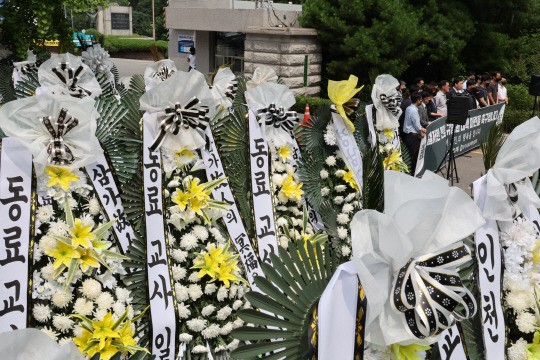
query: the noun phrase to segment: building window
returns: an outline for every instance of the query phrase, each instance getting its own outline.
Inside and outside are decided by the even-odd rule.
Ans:
[[[244,51],[245,35],[244,33],[226,32],[217,32],[215,37],[216,41],[215,54],[215,66],[218,68],[223,65],[232,65],[231,69],[235,74],[242,75],[244,72]]]

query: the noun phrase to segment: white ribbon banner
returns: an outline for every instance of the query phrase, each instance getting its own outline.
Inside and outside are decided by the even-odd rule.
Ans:
[[[481,296],[480,303],[481,317],[484,339],[485,355],[486,359],[493,360],[505,360],[505,322],[501,300],[502,288],[501,288],[503,272],[502,263],[502,257],[497,224],[495,220],[486,219],[486,224],[475,232],[476,255],[478,262],[478,278]],[[486,175],[485,175],[473,183],[474,199],[482,211],[486,195]]]
[[[521,209],[525,218],[533,224],[536,230],[540,233],[540,214],[538,210],[534,204],[528,203],[526,205],[522,205],[522,209]]]
[[[462,342],[461,335],[460,331],[457,325],[456,325],[443,331],[440,336],[442,338],[438,342],[439,351],[441,360],[469,360],[467,356]]]
[[[370,137],[370,142],[373,147],[377,144],[377,137],[376,132],[374,128],[373,117],[373,104],[372,104],[365,106],[366,116],[366,120],[367,120]]]
[[[251,176],[253,199],[253,206],[258,250],[261,261],[271,264],[270,253],[278,254],[278,248],[274,216],[274,208],[271,191],[272,191],[269,167],[270,156],[268,147],[261,128],[258,123],[255,115],[250,109],[249,114],[249,131],[250,153]]]
[[[32,247],[31,218],[31,212],[35,210],[35,204],[32,204],[32,153],[15,139],[4,138],[1,143],[0,166],[0,263],[0,333],[18,329],[26,328],[30,311],[28,307],[30,294],[29,280],[32,276],[30,271],[31,259],[29,251]]]
[[[353,135],[349,127],[339,113],[332,112],[332,118],[337,138],[339,148],[344,156],[344,160],[348,168],[352,170],[357,184],[361,192],[363,184],[363,176],[362,157]]]
[[[253,291],[259,291],[254,282],[254,276],[265,276],[255,252],[252,246],[239,211],[228,180],[228,179],[219,186],[212,190],[212,195],[215,200],[224,201],[230,204],[229,210],[224,217],[224,221],[233,244],[237,251],[244,267],[248,281]],[[227,176],[222,164],[221,158],[215,144],[214,138],[210,127],[207,127],[206,134],[210,142],[210,150],[202,149],[201,153],[206,169],[207,176],[209,181],[219,179]]]
[[[100,202],[109,221],[118,218],[113,227],[113,233],[123,254],[126,254],[129,246],[135,237],[134,231],[125,214],[120,195],[116,182],[109,164],[103,152],[93,164],[86,166],[87,174],[93,185]]]
[[[147,254],[147,271],[151,318],[152,334],[151,344],[152,354],[161,360],[174,360],[176,348],[176,312],[174,300],[174,291],[172,285],[170,269],[168,259],[168,246],[164,219],[161,156],[159,149],[154,152],[149,150],[155,136],[152,124],[148,120],[145,113],[143,117],[143,169]]]

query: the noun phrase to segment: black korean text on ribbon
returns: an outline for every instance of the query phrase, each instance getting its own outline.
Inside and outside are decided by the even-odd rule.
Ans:
[[[525,183],[525,179],[521,179],[523,180],[520,180],[515,183],[511,183],[505,186],[506,191],[508,196],[508,202],[512,209],[512,218],[515,219],[522,212],[519,210],[518,201],[519,199],[518,192],[516,184],[521,184]]]
[[[404,315],[403,319],[406,324],[406,328],[410,334],[420,339],[436,335],[454,325],[456,319],[460,321],[472,317],[476,311],[476,303],[471,293],[464,286],[455,268],[471,259],[470,251],[467,246],[461,245],[454,248],[425,256],[416,259],[412,258],[398,271],[393,288],[393,308]],[[459,314],[455,310],[459,304],[463,304],[464,314]]]
[[[298,123],[298,117],[296,111],[285,111],[283,107],[276,108],[276,104],[272,103],[266,108],[258,110],[258,114],[266,126],[273,126],[278,129],[281,128],[290,133],[293,138],[294,138],[293,130],[296,123]]]
[[[65,84],[68,89],[71,96],[81,98],[91,95],[91,93],[89,90],[85,89],[78,85],[78,81],[80,80],[80,76],[84,69],[82,65],[78,65],[77,69],[69,68],[67,63],[62,62],[59,67],[52,68],[52,72]]]
[[[168,66],[163,66],[159,68],[159,70],[154,73],[153,76],[154,77],[160,78],[163,81],[172,76],[175,72],[175,70],[173,69],[169,69]]]
[[[210,109],[206,106],[198,105],[199,101],[195,96],[188,103],[184,108],[178,102],[174,108],[167,107],[165,110],[166,118],[160,123],[160,130],[158,134],[155,138],[150,148],[152,152],[159,148],[163,142],[165,137],[168,132],[177,136],[182,128],[186,130],[190,128],[204,132],[209,123],[209,119],[207,115]]]
[[[55,123],[56,129],[51,120],[51,116],[41,118],[40,120],[52,137],[47,148],[48,155],[48,163],[54,165],[68,165],[73,163],[75,159],[71,150],[62,138],[78,125],[79,121],[75,118],[68,115],[68,111],[66,109],[62,108]]]
[[[401,93],[397,92],[396,93],[390,96],[383,94],[380,95],[380,99],[384,107],[389,111],[395,116],[399,116],[400,106],[402,101],[402,97]]]

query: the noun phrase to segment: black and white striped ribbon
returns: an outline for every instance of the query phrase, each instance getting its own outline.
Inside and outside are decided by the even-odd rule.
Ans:
[[[173,69],[169,69],[169,67],[167,66],[163,66],[159,68],[159,70],[154,73],[153,76],[154,77],[160,78],[163,81],[172,76],[175,72],[175,70]]]
[[[462,283],[457,271],[457,267],[471,260],[471,254],[467,245],[459,244],[451,248],[417,258],[411,258],[406,265],[399,270],[394,281],[392,307],[403,315],[402,319],[406,325],[407,331],[416,338],[421,339],[436,335],[455,324],[456,320],[460,321],[472,317],[476,311],[476,303],[471,293]],[[457,313],[456,309],[459,304],[463,305],[463,314]]]
[[[78,85],[81,75],[84,69],[82,65],[79,65],[76,69],[69,67],[68,69],[68,63],[62,62],[59,67],[52,68],[52,72],[65,84],[68,89],[70,95],[74,97],[81,98],[91,95],[91,91],[88,90]]]
[[[293,131],[295,124],[297,124],[299,120],[296,111],[285,111],[283,107],[278,107],[272,102],[267,108],[259,109],[258,111],[258,115],[260,118],[260,122],[264,122],[266,126],[272,126],[278,129],[281,128],[290,133],[294,137]]]
[[[40,120],[52,137],[47,148],[48,155],[48,163],[52,165],[67,165],[72,164],[75,160],[74,156],[69,146],[64,141],[63,137],[79,124],[78,120],[68,114],[68,110],[62,107],[56,121],[53,126],[51,115],[40,119]]]
[[[203,134],[210,121],[208,114],[209,110],[208,106],[198,105],[199,101],[196,97],[193,97],[184,108],[178,103],[172,108],[168,106],[165,110],[166,118],[160,123],[160,130],[153,142],[150,148],[151,151],[154,151],[160,147],[164,140],[167,133],[174,135],[178,135],[182,129],[186,130],[190,128],[196,130],[200,130]]]
[[[236,80],[232,80],[230,84],[226,87],[225,96],[232,100],[233,101],[234,101],[237,91],[237,82]]]

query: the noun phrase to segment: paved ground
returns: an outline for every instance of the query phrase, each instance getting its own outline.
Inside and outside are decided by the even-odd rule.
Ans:
[[[120,58],[111,58],[111,59],[118,69],[120,77],[126,77],[131,76],[137,74],[143,74],[147,66],[153,63],[153,61],[139,60],[128,59]]]
[[[482,154],[479,148],[478,148],[456,158],[456,163],[457,171],[459,178],[459,183],[454,178],[454,185],[464,190],[469,194],[471,194],[470,184],[485,174]],[[446,178],[446,168],[443,168],[442,172],[438,173]]]

